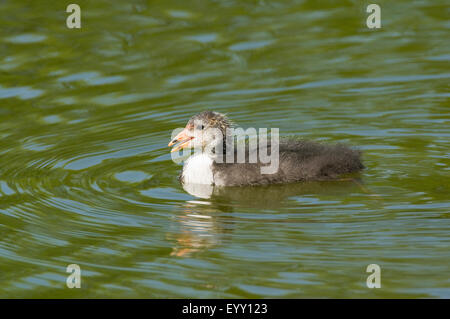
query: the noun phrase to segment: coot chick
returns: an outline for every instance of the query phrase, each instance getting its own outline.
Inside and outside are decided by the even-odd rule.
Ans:
[[[284,138],[274,143],[267,143],[266,154],[270,154],[272,150],[278,149],[277,166],[275,171],[271,173],[263,173],[261,169],[268,166],[267,161],[260,161],[261,147],[252,147],[248,142],[245,148],[245,162],[236,162],[238,149],[234,142],[230,143],[234,137],[229,139],[232,122],[223,114],[211,111],[205,111],[192,117],[188,122],[185,128],[169,143],[169,147],[177,143],[171,152],[177,151],[184,148],[190,148],[197,150],[185,161],[180,177],[181,183],[205,184],[209,185],[226,186],[260,185],[290,183],[304,181],[317,181],[335,179],[344,174],[360,171],[364,167],[361,161],[361,152],[341,144],[333,145],[327,145],[315,142],[290,138]],[[226,160],[226,154],[231,154],[232,161]],[[248,159],[257,158],[253,162]]]

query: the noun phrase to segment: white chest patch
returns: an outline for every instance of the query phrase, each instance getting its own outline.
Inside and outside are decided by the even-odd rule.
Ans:
[[[195,154],[189,157],[184,164],[182,175],[183,181],[184,183],[205,184],[210,185],[214,184],[214,178],[212,168],[213,161],[208,155],[201,153],[203,154]]]

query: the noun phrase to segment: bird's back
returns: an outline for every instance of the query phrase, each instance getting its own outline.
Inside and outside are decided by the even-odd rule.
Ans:
[[[278,183],[288,183],[300,181],[323,180],[333,179],[341,175],[358,171],[364,168],[361,159],[361,153],[357,150],[353,150],[347,146],[341,144],[333,145],[327,145],[305,140],[291,139],[285,139],[280,141],[279,146],[279,163],[278,170],[273,174],[261,174],[261,167],[269,165],[260,162],[258,157],[258,163],[213,163],[214,180],[217,185],[231,186],[250,185],[260,185]],[[249,157],[249,153],[256,152],[256,149],[246,148],[246,161]],[[270,155],[270,144],[267,151]]]

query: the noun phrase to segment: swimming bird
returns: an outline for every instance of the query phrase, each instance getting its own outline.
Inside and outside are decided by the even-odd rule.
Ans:
[[[307,181],[318,181],[336,179],[342,175],[359,171],[364,168],[361,159],[361,152],[342,144],[330,145],[294,138],[282,138],[277,141],[269,141],[266,152],[272,154],[278,150],[277,163],[276,169],[269,173],[264,173],[263,168],[268,166],[267,160],[263,161],[260,156],[262,152],[260,144],[257,148],[248,141],[245,145],[245,162],[238,161],[238,143],[234,143],[234,138],[230,133],[234,125],[226,115],[213,111],[204,111],[190,118],[185,128],[170,141],[169,147],[175,145],[170,152],[176,152],[182,149],[194,149],[193,153],[185,160],[181,174],[179,178],[182,183],[203,184],[221,186],[234,186],[280,184]],[[232,155],[227,158],[228,154]]]

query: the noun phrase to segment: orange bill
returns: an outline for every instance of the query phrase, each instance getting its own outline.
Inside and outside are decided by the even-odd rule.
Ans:
[[[184,148],[188,145],[189,141],[193,139],[193,137],[189,136],[187,133],[187,129],[185,129],[178,134],[175,137],[168,145],[169,147],[177,143],[179,143],[173,148],[172,148],[171,152],[174,152]]]

